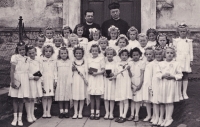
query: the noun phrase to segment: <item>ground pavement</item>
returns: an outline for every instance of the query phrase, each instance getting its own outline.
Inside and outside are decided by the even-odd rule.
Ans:
[[[127,121],[123,123],[117,123],[113,120],[105,120],[102,118],[99,120],[91,120],[87,117],[85,117],[82,119],[74,119],[70,118],[66,119],[60,119],[56,116],[53,117],[49,119],[39,118],[36,122],[29,126],[30,127],[151,127],[151,124],[148,122],[144,122],[140,121],[136,123],[132,121]]]

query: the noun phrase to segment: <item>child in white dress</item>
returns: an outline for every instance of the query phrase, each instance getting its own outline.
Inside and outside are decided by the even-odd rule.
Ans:
[[[148,38],[144,33],[140,33],[138,36],[138,40],[140,44],[140,46],[138,47],[142,53],[142,57],[141,55],[140,60],[144,61],[145,63],[146,59],[145,54],[145,49],[147,48]]]
[[[143,96],[142,92],[142,88],[141,90],[143,84],[144,72],[145,66],[144,62],[140,60],[140,58],[142,55],[142,53],[138,47],[131,49],[130,54],[131,59],[132,57],[132,61],[130,61],[131,71],[132,75],[131,82],[132,89],[134,96],[132,97],[131,106],[131,114],[128,120],[131,121],[134,119],[134,122],[138,122],[139,120],[139,115],[140,107],[142,100],[142,96]],[[134,112],[135,110],[135,114]]]
[[[90,119],[92,120],[94,119],[99,120],[100,118],[100,98],[104,93],[104,85],[103,74],[105,70],[105,62],[103,57],[99,57],[99,55],[101,52],[99,46],[94,44],[94,45],[91,46],[90,52],[91,52],[93,57],[92,58],[88,58],[88,74],[89,72],[88,79],[88,94],[90,95],[91,105],[91,112]],[[94,116],[94,106],[96,100],[96,113]]]
[[[19,127],[20,126],[23,126],[22,120],[23,102],[23,98],[28,98],[29,96],[29,84],[28,71],[29,65],[27,60],[29,59],[24,55],[26,54],[25,47],[25,43],[23,42],[19,42],[17,45],[14,56],[13,54],[11,58],[11,70],[10,74],[11,80],[9,92],[8,96],[10,96],[13,100],[14,118],[11,124],[11,125],[16,126],[18,122]]]
[[[57,83],[55,95],[55,101],[58,101],[59,105],[60,112],[59,117],[60,118],[64,118],[62,117],[69,118],[69,114],[68,109],[69,102],[72,98],[71,96],[71,92],[72,74],[72,63],[69,58],[68,53],[68,51],[66,47],[61,47],[58,54],[58,59],[56,64],[57,68]]]
[[[142,88],[142,94],[143,92],[142,98],[144,102],[145,106],[146,104],[147,115],[145,119],[142,121],[149,121],[151,119],[150,123],[151,122],[155,119],[153,119],[154,117],[154,115],[152,119],[151,118],[151,102],[152,96],[149,91],[150,91],[149,88],[151,85],[151,78],[149,77],[152,77],[152,74],[150,70],[151,67],[148,65],[152,62],[154,58],[154,54],[153,47],[147,47],[145,50],[145,56],[147,60],[146,59],[145,65],[144,80],[144,82]]]
[[[64,45],[65,43],[66,47],[69,47],[69,42],[68,38],[71,33],[72,33],[72,29],[68,26],[65,26],[62,30],[62,34],[64,42]]]
[[[53,37],[54,48],[54,52],[53,57],[56,61],[58,58],[59,51],[61,46],[65,46],[64,41],[62,35],[58,34]]]
[[[116,57],[116,51],[111,47],[107,47],[104,54],[106,58],[105,63],[105,67],[104,80],[105,88],[104,97],[104,101],[106,113],[104,117],[105,120],[109,119],[112,120],[114,119],[113,114],[114,107],[115,95],[115,89],[116,81],[115,79],[111,80],[109,80],[109,76],[110,77],[114,76],[115,70],[115,64],[116,64],[113,58],[115,55]],[[110,108],[110,112],[109,110]]]
[[[53,37],[55,32],[53,28],[49,26],[48,25],[45,29],[44,33],[46,37],[46,39],[44,45],[44,46],[47,45],[52,45],[50,46],[54,47],[53,41]]]
[[[83,59],[85,51],[84,51],[83,47],[78,46],[76,47],[75,47],[73,51],[75,59],[73,62],[73,66],[72,68],[73,72],[72,87],[72,98],[74,102],[74,114],[72,118],[74,119],[79,118],[77,119],[81,119],[83,118],[82,113],[83,108],[84,104],[84,100],[87,98],[87,94],[88,76],[88,71],[87,64],[86,60]],[[79,113],[78,110],[78,106],[79,108]]]
[[[119,56],[121,60],[121,61],[116,64],[115,73],[116,82],[115,97],[115,101],[119,101],[120,103],[120,107],[119,105],[120,110],[120,114],[119,118],[116,119],[115,122],[122,123],[126,121],[126,117],[129,105],[128,99],[132,99],[131,81],[131,79],[132,75],[131,75],[129,63],[128,64],[129,53],[127,49],[123,49],[119,52]]]
[[[77,24],[74,30],[74,33],[77,34],[79,42],[80,45],[84,47],[84,51],[87,47],[88,41],[88,39],[84,37],[83,36],[85,33],[85,29],[83,25],[82,24],[78,24],[78,26]]]
[[[73,54],[73,50],[75,46],[79,45],[79,43],[78,36],[75,34],[73,33],[69,35],[69,47],[67,48],[69,53],[69,57],[71,61],[75,61],[73,60],[75,59]]]
[[[108,47],[108,42],[107,38],[102,36],[99,40],[98,43],[99,47],[100,45],[101,54],[98,56],[104,57],[106,56],[104,56],[107,45]]]
[[[109,29],[108,27],[108,31],[110,38],[109,43],[109,47],[111,47],[115,49],[116,49],[116,45],[117,39],[120,34],[120,32],[118,28],[116,26],[112,25]]]
[[[40,70],[42,74],[41,81],[43,92],[42,102],[43,106],[43,118],[51,118],[51,114],[50,113],[52,102],[52,98],[54,95],[54,89],[57,83],[57,74],[56,61],[52,56],[54,52],[53,46],[47,45],[45,46],[44,46],[42,51],[43,55],[43,56],[40,60]]]
[[[187,94],[188,80],[188,74],[192,72],[191,67],[193,64],[193,47],[192,40],[187,38],[188,32],[189,34],[189,29],[187,25],[186,24],[182,24],[178,26],[177,30],[180,37],[176,39],[173,40],[173,43],[176,48],[176,58],[175,58],[177,62],[179,62],[182,66],[183,76],[182,81],[179,81],[179,95],[181,100],[183,99],[187,99],[189,98]],[[183,92],[182,90],[183,87]]]
[[[138,34],[138,30],[133,26],[131,27],[130,27],[127,33],[127,37],[129,38],[129,43],[128,48],[129,46],[129,51],[134,48],[137,47],[141,46],[140,45],[140,44],[137,40]]]
[[[115,51],[116,49],[117,55],[117,56],[115,60],[118,62],[122,60],[121,59],[119,55],[119,52],[124,49],[127,49],[129,52],[128,46],[129,44],[128,39],[124,34],[120,34],[118,37],[116,44]]]
[[[36,48],[35,46],[36,50],[36,57],[39,58],[42,56],[42,48],[46,39],[46,38],[43,34],[39,34],[39,36],[38,34],[35,40],[36,44]]]
[[[90,28],[89,31],[90,32],[89,36],[92,41],[88,42],[88,44],[86,50],[86,56],[88,57],[92,57],[91,52],[90,54],[90,49],[93,44],[98,44],[98,40],[100,39],[101,35],[101,31],[95,28]]]
[[[156,45],[156,41],[157,33],[156,29],[153,29],[151,28],[147,30],[146,34],[148,38],[148,40],[147,47],[151,47]]]
[[[179,88],[178,84],[179,85],[177,80],[180,80],[183,76],[181,68],[182,70],[182,68],[179,62],[173,60],[173,59],[175,56],[175,51],[174,47],[167,47],[165,51],[166,60],[159,63],[159,65],[157,68],[157,77],[161,80],[159,93],[158,100],[160,103],[164,103],[166,111],[165,112],[165,119],[161,125],[166,127],[170,125],[173,121],[172,116],[174,108],[174,104],[172,103],[180,101],[179,92],[178,94]]]
[[[155,60],[151,62],[146,66],[148,66],[148,70],[144,70],[149,72],[148,74],[150,78],[149,83],[151,83],[150,88],[149,86],[149,91],[152,96],[151,101],[153,104],[153,113],[152,124],[154,125],[158,125],[158,126],[162,124],[163,120],[164,112],[164,105],[160,103],[159,104],[158,98],[160,93],[159,89],[161,80],[157,78],[157,66],[159,66],[159,61],[160,63],[163,59],[163,49],[160,47],[155,47],[154,52]]]
[[[42,97],[43,94],[42,91],[41,81],[40,76],[42,75],[34,75],[40,70],[39,66],[40,66],[39,62],[39,58],[36,57],[36,49],[35,47],[31,45],[27,45],[26,47],[27,55],[29,56],[28,60],[29,64],[29,69],[28,69],[30,89],[29,92],[30,94],[28,99],[26,103],[25,104],[27,115],[27,121],[30,122],[36,121],[36,119],[34,115],[34,100],[39,97]]]

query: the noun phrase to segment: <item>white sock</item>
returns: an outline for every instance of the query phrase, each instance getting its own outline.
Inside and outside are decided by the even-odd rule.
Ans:
[[[23,113],[19,112],[18,120],[22,120],[22,114]]]
[[[67,113],[68,113],[68,109],[65,109],[64,112]]]
[[[60,113],[63,113],[63,109],[60,109]]]
[[[96,110],[96,114],[99,114],[100,110]]]
[[[91,109],[91,113],[94,113],[94,109]]]
[[[14,120],[17,120],[17,113],[13,113],[14,115]]]

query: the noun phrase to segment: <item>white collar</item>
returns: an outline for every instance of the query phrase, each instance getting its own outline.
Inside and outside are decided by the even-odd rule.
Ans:
[[[94,23],[90,23],[86,22],[87,25],[92,25]]]

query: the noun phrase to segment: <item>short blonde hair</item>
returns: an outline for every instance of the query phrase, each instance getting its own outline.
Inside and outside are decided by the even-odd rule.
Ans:
[[[52,54],[53,56],[54,52],[54,48],[50,45],[45,45],[42,49],[42,55],[45,56],[45,50],[49,48],[51,48]]]

